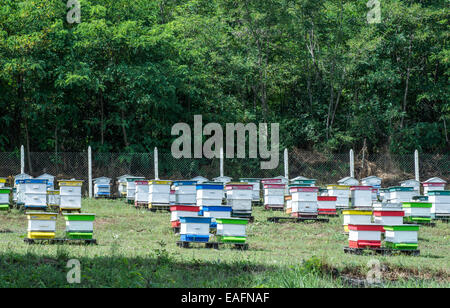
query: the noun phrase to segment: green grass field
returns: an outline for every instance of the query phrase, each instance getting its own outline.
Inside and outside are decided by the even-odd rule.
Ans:
[[[450,225],[438,222],[436,228],[422,227],[419,234],[421,256],[382,256],[370,255],[360,256],[344,254],[343,249],[347,242],[347,236],[342,233],[342,218],[332,218],[328,224],[275,224],[266,222],[266,217],[285,215],[280,212],[267,212],[254,207],[255,222],[247,227],[249,250],[243,251],[227,248],[217,250],[201,248],[183,249],[176,246],[177,236],[170,230],[170,213],[154,213],[144,210],[137,210],[121,201],[93,200],[84,199],[82,212],[92,212],[97,214],[95,225],[95,238],[99,241],[99,246],[61,245],[28,245],[24,243],[27,225],[26,216],[18,211],[0,213],[0,287],[277,287],[338,287],[357,286],[371,269],[367,264],[374,259],[379,260],[382,267],[382,282],[378,287],[450,287]],[[69,259],[78,259],[81,263],[82,284],[69,284],[66,279],[67,271],[66,265]],[[65,221],[59,216],[57,237],[64,237]],[[350,285],[349,281],[357,282]]]

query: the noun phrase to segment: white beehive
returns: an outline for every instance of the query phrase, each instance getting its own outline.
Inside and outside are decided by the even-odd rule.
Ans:
[[[210,237],[209,233],[211,221],[211,218],[207,217],[180,217],[180,240],[183,242],[208,242]]]
[[[135,203],[136,205],[147,204],[149,203],[149,181],[142,180],[134,182],[136,186],[135,195]]]
[[[58,182],[60,189],[60,207],[63,211],[64,209],[73,210],[75,209],[80,210],[81,208],[81,202],[82,194],[81,190],[83,181],[77,180],[62,180]]]
[[[145,180],[145,178],[143,177],[135,177],[134,176],[126,178],[127,183],[126,194],[127,201],[130,203],[134,203],[136,190],[136,181]]]
[[[148,183],[148,201],[150,205],[153,204],[167,205],[171,203],[171,189],[172,181],[168,180],[149,180]],[[175,203],[175,191],[174,189],[173,198],[174,199],[173,203]]]
[[[24,180],[27,179],[32,179],[32,176],[31,176],[27,174],[23,173],[15,176],[14,185],[15,191],[13,194],[13,201],[19,204],[23,204],[24,202],[24,197],[25,197],[23,189]]]
[[[445,190],[445,187],[447,182],[446,181],[442,179],[437,177],[433,177],[422,183],[422,184],[424,188],[424,195],[428,195],[428,192],[431,191],[440,191]]]
[[[245,243],[246,239],[246,226],[248,223],[248,219],[236,218],[220,218],[216,219],[217,223],[217,232],[216,234],[220,242],[229,243]]]
[[[47,189],[54,190],[54,183],[55,177],[52,175],[45,173],[41,175],[35,178],[38,179],[46,179],[47,181]]]
[[[127,185],[127,178],[132,177],[131,175],[125,174],[127,175],[123,175],[117,178],[118,189],[119,197],[126,197],[127,191],[126,193]]]
[[[381,247],[381,235],[384,230],[382,225],[374,224],[368,223],[370,224],[352,224],[348,226],[349,230],[349,248],[377,248]]]
[[[257,202],[259,202],[261,197],[259,196],[261,195],[260,190],[261,179],[251,178],[240,178],[239,181],[243,183],[247,183],[252,185],[253,186],[252,195],[252,201]]]
[[[197,199],[196,182],[194,181],[175,181],[174,183],[175,191],[175,195],[176,203],[179,204],[189,204],[196,205],[197,203]]]
[[[419,225],[388,225],[384,226],[386,247],[396,249],[418,249],[418,237]]]
[[[171,226],[174,228],[180,227],[180,217],[198,217],[198,216],[200,209],[198,206],[186,205],[172,205],[171,207],[170,205],[171,217]]]
[[[37,208],[42,209],[47,207],[47,179],[25,179],[23,183],[20,187],[21,191],[23,191],[24,197],[23,201],[25,208]]]
[[[364,225],[371,224],[372,220],[372,211],[362,210],[345,210],[341,213],[343,213],[343,217],[344,221],[343,224],[345,233],[349,231],[348,226],[352,224],[355,225]]]
[[[414,196],[416,196],[416,193],[413,187],[399,186],[397,187],[390,187],[389,190],[389,202],[396,203],[400,203],[407,202],[411,201]]]
[[[379,209],[374,209],[373,214],[375,223],[383,225],[399,225],[403,224],[404,211],[400,208],[377,208]]]
[[[203,207],[204,206],[222,206],[223,189],[223,185],[220,183],[205,183],[201,184],[196,184],[196,194],[197,206]]]
[[[450,191],[429,191],[428,194],[428,199],[432,204],[431,213],[433,217],[450,216]]]
[[[291,187],[290,190],[292,197],[291,205],[292,209],[292,213],[318,214],[318,195],[319,187]]]
[[[93,180],[94,184],[94,197],[98,198],[99,197],[109,197],[111,194],[111,179],[107,177],[98,177],[100,178],[96,178]]]
[[[372,187],[370,186],[354,186],[350,187],[352,202],[353,207],[371,207],[372,205]]]
[[[280,179],[262,179],[264,194],[264,205],[266,209],[271,208],[284,208],[285,184],[282,184]]]
[[[420,195],[420,182],[414,179],[410,179],[405,181],[400,182],[400,186],[405,187],[413,187],[413,191],[414,190],[416,195]]]
[[[57,215],[56,213],[38,212],[31,213],[26,213],[28,221],[27,236],[31,239],[52,239],[55,237],[56,229],[56,223]]]
[[[253,186],[248,184],[238,183],[230,183],[225,186],[227,201],[227,205],[232,207],[233,212],[244,212],[251,213],[252,209],[252,194]]]
[[[336,206],[338,208],[342,209],[349,208],[350,192],[350,186],[344,185],[328,185],[327,187],[329,196],[333,196],[337,197]]]

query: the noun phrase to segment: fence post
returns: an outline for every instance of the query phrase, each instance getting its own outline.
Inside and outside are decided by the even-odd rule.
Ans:
[[[89,146],[88,149],[88,184],[89,194],[89,198],[92,198],[92,157],[91,146]]]
[[[419,164],[419,154],[418,150],[415,150],[415,156],[414,154],[415,164],[415,179],[416,181],[420,181]]]
[[[25,146],[21,145],[21,151],[20,149],[21,153],[21,174],[25,173],[25,158],[24,147]]]
[[[355,177],[354,166],[354,152],[352,148],[350,151],[350,177]]]
[[[288,163],[289,165],[288,158],[288,149],[285,149],[284,152],[284,171],[285,177],[288,181],[289,179],[289,168]]]
[[[158,156],[158,150],[156,146],[154,149],[154,166],[155,172],[154,170],[155,175],[155,179],[158,180],[159,180],[159,173]]]
[[[220,150],[220,177],[223,177],[224,175],[224,156],[223,147],[221,147]]]

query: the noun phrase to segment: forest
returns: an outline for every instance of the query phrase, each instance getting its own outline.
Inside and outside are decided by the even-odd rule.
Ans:
[[[379,0],[381,10],[380,23],[368,23],[367,14],[371,10],[366,0],[80,0],[81,22],[70,24],[67,20],[67,0],[0,0],[0,152],[15,152],[23,144],[29,152],[84,152],[89,144],[96,152],[149,152],[156,146],[168,150],[175,136],[171,136],[171,127],[178,122],[192,123],[195,115],[203,115],[203,123],[280,123],[280,147],[329,152],[339,152],[366,147],[370,153],[410,153],[415,149],[427,153],[449,152],[450,108],[449,73],[449,4],[447,0]]]

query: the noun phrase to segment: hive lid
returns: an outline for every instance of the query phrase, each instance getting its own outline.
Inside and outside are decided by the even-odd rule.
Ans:
[[[422,183],[436,183],[444,184],[448,183],[444,180],[438,177],[433,177],[429,179]]]
[[[328,186],[327,184],[327,189],[330,190],[349,190],[351,186],[349,185],[341,185],[333,184],[329,184]]]
[[[450,196],[450,191],[430,191],[429,190],[428,195],[433,196],[433,195],[437,196],[444,195],[442,196],[446,195],[444,196]]]
[[[59,186],[82,186],[83,182],[82,180],[59,180],[58,182]]]
[[[369,190],[371,191],[372,190],[372,186],[352,186],[351,185],[350,190],[355,191],[353,190],[369,191]]]
[[[414,191],[414,187],[402,186],[397,186],[393,187],[390,187],[389,190],[390,192],[401,191]]]
[[[247,225],[248,223],[248,219],[242,218],[216,218],[216,222],[219,224],[236,224]]]
[[[403,207],[408,208],[430,208],[432,207],[432,203],[426,202],[404,202],[403,205]]]
[[[407,224],[408,225],[402,224],[404,225],[386,225],[383,227],[385,231],[419,231],[419,225]]]
[[[383,225],[377,224],[369,224],[361,225],[349,224],[348,227],[349,230],[354,231],[377,231],[384,232]]]
[[[362,210],[346,210],[342,211],[343,215],[367,215],[371,216],[372,215],[372,211]]]
[[[35,178],[37,179],[24,179],[24,183],[27,184],[46,184],[48,183],[48,179],[39,179]]]
[[[199,223],[210,224],[212,219],[213,218],[207,217],[181,217],[179,218],[181,223]]]
[[[230,212],[232,211],[232,207],[226,206],[204,206],[202,207],[203,211],[210,212]]]
[[[174,181],[173,184],[175,186],[193,186],[197,184],[197,182],[195,181],[190,181],[186,180],[184,181]]]
[[[203,190],[201,189],[210,190],[223,190],[223,184],[215,183],[203,183],[201,184],[197,184],[196,187],[197,190]]]

